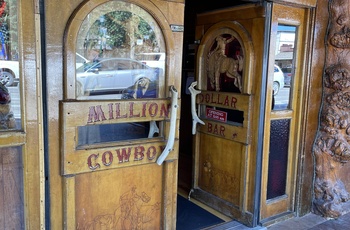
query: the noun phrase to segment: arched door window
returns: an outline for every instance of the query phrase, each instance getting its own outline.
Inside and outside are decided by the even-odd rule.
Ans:
[[[76,48],[76,96],[79,100],[102,99],[121,99],[154,98],[162,97],[164,93],[162,89],[164,85],[166,52],[164,38],[158,24],[150,14],[140,7],[131,3],[119,1],[112,1],[101,5],[92,10],[85,18],[78,32]]]

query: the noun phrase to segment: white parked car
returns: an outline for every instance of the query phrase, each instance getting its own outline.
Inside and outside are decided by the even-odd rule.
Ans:
[[[159,69],[150,67],[141,62],[132,59],[124,58],[112,58],[108,59],[104,59],[94,62],[87,63],[77,69],[76,74],[77,72],[76,78],[78,82],[78,95],[85,95],[123,92],[123,90],[135,85],[135,83],[142,79],[147,79],[148,82],[153,83],[157,83],[159,79]]]
[[[277,95],[279,93],[280,89],[284,88],[284,75],[282,71],[279,66],[275,65],[274,66],[274,74],[273,87],[273,91],[274,95]]]
[[[161,69],[163,74],[164,73],[165,67],[165,53],[141,53],[139,54],[135,54],[135,59],[145,64],[150,67],[155,68]]]
[[[86,63],[87,63],[90,61],[78,53],[76,53],[76,69],[77,69],[82,66]]]
[[[10,86],[14,84],[15,80],[18,80],[19,78],[19,62],[17,61],[0,60],[0,83],[6,86]]]

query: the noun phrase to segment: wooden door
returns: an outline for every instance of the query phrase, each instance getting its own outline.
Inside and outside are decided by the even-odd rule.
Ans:
[[[148,2],[92,0],[73,5],[65,25],[61,24],[62,39],[49,39],[48,46],[54,49],[56,44],[63,41],[64,50],[62,54],[64,70],[61,77],[52,78],[58,84],[63,83],[59,89],[52,83],[52,87],[63,93],[63,97],[59,98],[55,92],[49,97],[51,112],[59,105],[57,119],[52,121],[49,127],[58,127],[59,133],[49,139],[49,143],[58,144],[59,151],[51,150],[55,153],[59,153],[60,157],[52,155],[50,162],[51,178],[51,227],[58,229],[174,229],[176,221],[177,178],[179,103],[180,78],[184,4],[164,1]],[[50,32],[56,26],[54,16],[49,16],[47,23]],[[48,13],[57,9],[53,5],[66,11],[61,2],[48,6]],[[54,53],[47,52],[49,58],[55,59]],[[61,215],[61,222],[56,220],[55,214]],[[169,9],[178,14],[171,14]],[[51,135],[56,132],[52,128]]]
[[[0,229],[40,229],[44,228],[45,200],[44,158],[42,100],[41,83],[40,28],[39,1],[6,1],[0,1],[0,129]]]
[[[303,112],[302,109],[305,105],[305,83],[307,79],[306,68],[308,50],[309,32],[310,13],[309,9],[295,8],[278,4],[273,4],[271,8],[271,24],[269,50],[268,77],[266,96],[266,113],[264,122],[265,126],[264,133],[263,164],[263,168],[261,194],[261,211],[260,218],[263,223],[265,223],[277,216],[288,215],[294,215],[296,202],[297,175],[298,161],[301,151],[301,137],[303,132],[302,117]],[[280,75],[284,81],[279,81]]]
[[[254,226],[254,199],[256,152],[259,99],[259,86],[261,82],[261,74],[262,63],[255,58],[263,55],[263,45],[264,11],[264,7],[252,5],[248,5],[219,11],[201,14],[197,18],[197,25],[196,36],[200,42],[197,52],[197,61],[196,82],[192,83],[190,90],[192,94],[193,133],[195,137],[194,146],[194,180],[192,196],[224,214],[249,226]]]

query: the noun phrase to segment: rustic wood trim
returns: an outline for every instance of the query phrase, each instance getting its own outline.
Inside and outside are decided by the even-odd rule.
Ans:
[[[196,162],[199,162],[199,158],[200,142],[200,135],[194,135],[193,140],[193,160],[192,165],[193,163],[193,183],[192,187],[194,188],[198,188],[199,169],[199,164]]]
[[[176,217],[177,188],[177,178],[178,174],[177,172],[178,164],[178,160],[174,160],[172,161],[166,161],[166,162],[163,167],[164,167],[164,187],[163,191],[164,191],[163,199],[164,203],[163,208],[166,207],[171,207],[164,210],[163,211],[164,214],[163,219],[163,229],[173,229],[174,226],[176,226]]]
[[[272,90],[267,90],[267,97],[265,123],[265,128],[264,133],[267,134],[264,141],[263,172],[261,196],[261,220],[289,211],[295,212],[295,202],[297,174],[298,164],[300,156],[301,138],[303,127],[302,117],[304,107],[306,103],[305,99],[305,90],[300,90],[307,81],[307,63],[308,59],[305,50],[309,48],[308,44],[304,42],[309,38],[308,25],[310,10],[306,8],[295,8],[288,6],[280,5],[275,3],[273,6],[272,31],[276,28],[279,23],[290,25],[298,26],[296,46],[297,50],[295,58],[296,66],[295,74],[296,78],[291,92],[292,109],[281,111],[271,111],[271,106]],[[270,200],[266,200],[266,190],[268,175],[269,144],[270,122],[277,119],[290,119],[289,147],[288,152],[288,160],[286,184],[286,192],[287,196],[283,196]],[[270,53],[275,53],[275,44],[270,44]],[[274,55],[270,55],[269,65],[274,65]],[[269,67],[270,71],[269,78],[273,77],[273,68]],[[272,79],[269,79],[269,83],[268,88],[272,89]],[[274,36],[272,33],[271,40],[274,40]]]
[[[63,212],[64,217],[64,221],[63,225],[65,230],[73,229],[77,229],[76,223],[75,198],[76,194],[75,193],[75,178],[74,176],[72,177],[64,177],[63,180],[63,204],[65,208]]]
[[[235,17],[234,15],[235,20],[249,20],[249,19],[265,17],[265,7],[254,4],[247,4],[245,5],[237,6],[220,10],[217,10],[213,12],[209,12],[198,14],[197,21],[197,25],[204,25],[217,23],[223,21],[227,21],[232,20],[232,11],[236,12],[235,13]],[[250,9],[255,8],[254,12]],[[215,18],[213,15],[216,14]],[[216,16],[219,15],[221,16]]]
[[[6,147],[22,146],[23,174],[23,184],[17,185],[23,189],[24,225],[27,229],[45,229],[45,196],[44,187],[45,181],[43,156],[44,158],[43,145],[43,135],[42,131],[43,117],[42,113],[41,76],[40,71],[41,67],[40,58],[41,53],[40,40],[40,14],[35,10],[39,1],[18,1],[17,7],[18,23],[18,41],[19,63],[19,73],[21,73],[19,81],[21,104],[21,130],[0,133],[1,146],[5,145]],[[26,71],[23,72],[24,66]]]
[[[325,35],[325,61],[322,75],[323,89],[322,102],[319,113],[320,114],[318,128],[312,149],[315,162],[315,169],[313,207],[313,212],[328,218],[337,218],[343,214],[345,210],[343,208],[345,202],[349,201],[350,195],[346,185],[349,171],[345,165],[349,163],[349,121],[348,117],[349,111],[349,56],[348,52],[350,47],[346,29],[349,28],[348,24],[344,19],[349,19],[349,10],[350,6],[348,1],[343,1],[335,0],[333,1],[328,1],[328,12],[329,14],[327,27]],[[345,177],[340,176],[345,174]]]
[[[247,127],[238,126],[228,123],[217,122],[212,120],[206,119],[202,119],[205,123],[205,125],[200,125],[198,128],[198,132],[207,134],[215,136],[219,138],[222,138],[247,145],[251,144],[250,132],[249,131]],[[213,131],[214,128],[217,131]],[[210,129],[209,127],[210,124]],[[210,130],[212,131],[207,131]]]
[[[312,93],[312,88],[317,85],[312,84],[311,77],[308,77],[305,81],[304,94],[307,99],[305,102],[305,110],[301,114],[301,118],[302,122],[301,127],[300,143],[301,143],[299,150],[301,154],[298,160],[298,172],[296,182],[296,207],[297,213],[301,216],[305,215],[310,212],[311,208],[309,204],[312,199],[311,189],[310,188],[312,185],[313,175],[309,172],[313,171],[312,154],[308,154],[311,152],[311,147],[308,146],[312,144],[308,139],[311,132],[313,137],[313,130],[309,127],[313,126],[313,122],[309,122],[311,117],[316,117],[316,115],[312,113],[313,108],[318,107],[311,101],[315,99],[309,100]],[[313,74],[311,69],[312,67],[313,57],[318,55],[312,50],[315,46],[314,42],[313,42],[316,35],[313,31],[315,31],[316,13],[316,9],[310,9],[309,13],[306,20],[309,21],[307,28],[308,34],[306,37],[307,40],[311,41],[309,47],[305,47],[304,53],[307,61],[307,65],[305,66],[306,76],[312,76]],[[312,54],[312,57],[308,55],[306,54]]]
[[[196,188],[192,194],[193,198],[212,207],[214,206],[216,207],[220,207],[220,210],[216,210],[223,214],[233,218],[234,219],[248,226],[252,226],[253,224],[252,222],[253,218],[252,213],[240,209],[240,207],[236,206],[209,193],[199,188]]]
[[[317,0],[272,0],[272,2],[278,3],[284,5],[289,5],[299,7],[308,7],[306,8],[316,7],[317,3]]]
[[[22,145],[26,143],[26,133],[20,132],[7,132],[5,133],[1,133],[0,137],[1,147],[6,147]]]

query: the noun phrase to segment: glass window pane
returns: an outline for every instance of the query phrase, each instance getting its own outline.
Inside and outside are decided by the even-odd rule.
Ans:
[[[283,119],[279,120],[271,120],[270,139],[269,164],[268,173],[268,178],[267,199],[271,199],[285,194],[288,157],[289,138],[290,128],[290,119]]]
[[[292,93],[294,73],[293,69],[294,63],[294,59],[295,55],[294,52],[296,44],[295,45],[296,26],[288,26],[280,24],[278,27],[276,48],[275,57],[274,73],[273,82],[273,110],[279,110],[290,109],[290,102],[291,98],[290,94]]]
[[[163,34],[157,22],[148,12],[136,5],[122,1],[110,1],[95,8],[86,16],[79,30],[76,43],[76,92],[78,100],[91,100],[120,99],[125,100],[143,98],[160,98],[165,97],[164,87],[165,83],[166,49]],[[162,122],[136,122],[117,124],[89,125],[78,128],[78,146],[89,144],[140,139],[159,136],[159,126]]]
[[[104,99],[121,99],[154,98],[163,97],[164,95],[162,88],[165,82],[165,44],[162,32],[157,23],[151,15],[141,8],[133,4],[121,1],[111,1],[97,7],[86,16],[78,33],[76,53],[76,85],[77,99],[83,100]]]
[[[25,229],[24,219],[23,188],[23,175],[22,154],[21,147],[11,147],[9,148],[0,148],[0,186],[1,190],[0,195],[0,217],[1,229],[19,229],[17,230]]]
[[[159,136],[159,123],[152,121],[150,122],[142,122],[122,123],[114,124],[96,125],[82,126],[78,127],[78,146],[88,145],[102,143],[118,141],[122,141],[139,139],[155,137]]]
[[[19,129],[21,129],[21,115],[19,87],[19,80],[20,76],[19,71],[18,37],[17,8],[17,1],[1,1],[0,6],[0,78],[0,131]]]

